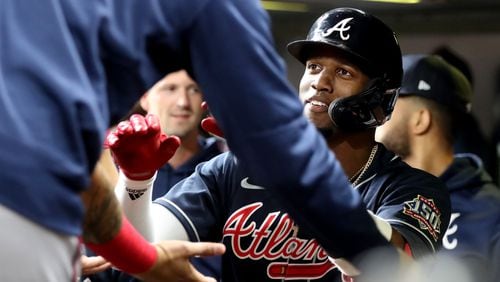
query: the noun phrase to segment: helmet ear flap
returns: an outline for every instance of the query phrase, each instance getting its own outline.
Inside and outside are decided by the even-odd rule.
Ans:
[[[330,118],[335,125],[342,130],[350,132],[373,128],[381,125],[389,119],[394,108],[397,97],[399,93],[399,89],[386,89],[385,81],[381,77],[373,80],[370,87],[362,92],[356,95],[344,98],[334,100],[329,106],[328,111]]]
[[[386,90],[383,96],[382,95],[382,100],[381,105],[385,113],[386,117],[384,123],[390,119],[396,103],[397,99],[399,96],[400,88],[395,88],[397,89],[392,89]]]

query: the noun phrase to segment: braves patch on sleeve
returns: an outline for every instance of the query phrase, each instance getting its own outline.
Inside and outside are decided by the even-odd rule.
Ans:
[[[429,199],[419,195],[411,201],[406,201],[404,204],[404,208],[403,213],[413,218],[418,221],[421,229],[427,231],[431,235],[433,239],[437,242],[439,238],[439,234],[441,233],[441,212],[436,206],[433,199]]]

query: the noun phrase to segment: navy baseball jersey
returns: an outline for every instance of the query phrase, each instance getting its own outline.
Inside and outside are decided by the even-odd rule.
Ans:
[[[153,186],[153,193],[152,198],[155,199],[164,195],[177,183],[193,173],[197,164],[207,161],[219,154],[222,153],[221,147],[222,145],[217,142],[216,138],[210,137],[212,138],[199,138],[200,151],[185,163],[175,169],[167,163],[159,169]]]
[[[197,167],[195,173],[174,187],[166,196],[155,201],[174,213],[183,224],[192,241],[223,241],[228,249],[223,257],[223,281],[277,281],[285,279],[304,281],[314,280],[321,281],[340,281],[341,274],[333,263],[328,259],[328,255],[314,238],[310,231],[296,224],[275,199],[271,190],[254,184],[232,153],[225,153]],[[356,187],[367,207],[379,216],[385,219],[407,239],[412,252],[418,256],[431,253],[438,249],[449,218],[449,196],[442,182],[433,176],[422,171],[411,168],[379,144],[379,149],[370,167]],[[352,244],[363,244],[356,239],[352,238]],[[329,207],[317,207],[325,210]],[[332,234],[337,231],[330,229]]]
[[[446,184],[450,193],[452,205],[452,210],[449,227],[443,239],[443,252],[457,257],[463,260],[473,273],[475,281],[500,281],[500,274],[498,269],[500,265],[500,190],[493,184],[490,176],[486,173],[481,161],[477,156],[470,154],[460,154],[455,156],[454,162],[440,177]]]

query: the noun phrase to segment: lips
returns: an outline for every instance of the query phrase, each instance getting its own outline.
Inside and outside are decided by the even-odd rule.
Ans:
[[[186,114],[181,113],[177,113],[175,114],[171,114],[172,117],[177,118],[186,119],[190,117],[192,115],[185,113]]]
[[[306,107],[312,112],[318,113],[327,112],[328,110],[328,104],[325,103],[321,101],[308,99],[307,101],[306,99]]]

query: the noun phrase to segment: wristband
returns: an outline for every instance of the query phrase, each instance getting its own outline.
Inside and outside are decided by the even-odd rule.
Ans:
[[[86,242],[85,244],[98,255],[100,255],[110,262],[116,267],[125,272],[132,274],[143,273],[150,269],[157,262],[157,253],[156,248],[145,240],[134,228],[129,222],[125,216],[123,216],[121,228],[114,238],[105,243],[97,244]]]
[[[132,179],[128,176],[121,169],[119,172],[119,182],[126,187],[132,189],[143,189],[147,188],[148,189],[152,188],[157,176],[157,171],[155,171],[153,175],[152,174],[149,178],[142,180]]]
[[[154,226],[152,218],[150,214],[152,203],[152,197],[154,180],[157,174],[150,179],[141,181],[131,180],[120,171],[118,181],[114,190],[116,196],[122,207],[123,212],[127,219],[146,240],[150,242],[154,242]]]

